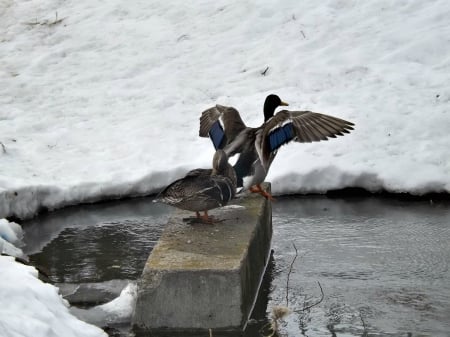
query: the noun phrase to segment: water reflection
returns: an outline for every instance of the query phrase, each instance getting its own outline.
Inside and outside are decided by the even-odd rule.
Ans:
[[[140,198],[131,200],[110,202],[99,204],[68,208],[37,217],[24,224],[25,236],[25,253],[31,255],[31,260],[37,265],[43,266],[48,270],[50,279],[54,282],[61,283],[74,283],[97,282],[119,279],[135,279],[139,277],[149,253],[156,243],[168,218],[173,210],[165,205],[152,203],[152,198]]]
[[[261,332],[265,330],[265,328],[269,323],[267,312],[268,305],[270,297],[270,293],[273,291],[272,284],[272,280],[276,277],[277,273],[275,262],[273,255],[271,255],[267,266],[265,275],[264,275],[256,302],[244,335],[246,337],[252,337],[261,336]]]

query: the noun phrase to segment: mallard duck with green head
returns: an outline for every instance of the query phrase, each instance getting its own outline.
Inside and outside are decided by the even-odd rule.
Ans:
[[[219,149],[214,154],[212,165],[212,169],[195,169],[187,173],[186,176],[173,182],[160,192],[154,201],[163,203],[185,210],[196,212],[196,218],[203,222],[210,223],[214,222],[214,218],[209,216],[207,212],[212,209],[224,206],[235,196],[237,183],[235,171],[232,166],[228,163],[228,157],[224,151]],[[204,212],[203,216],[199,212]]]
[[[237,110],[232,107],[217,105],[204,111],[201,115],[199,133],[200,137],[209,137],[216,149],[223,149],[229,157],[239,155],[234,168],[237,174],[238,186],[260,194],[269,199],[273,199],[271,195],[260,186],[264,180],[275,157],[279,148],[292,141],[303,143],[307,143],[325,140],[346,134],[353,130],[354,123],[325,114],[308,111],[296,111],[282,110],[275,114],[275,110],[281,106],[289,106],[276,95],[272,94],[266,97],[263,110],[264,114],[264,121],[261,126],[254,128],[246,126]]]

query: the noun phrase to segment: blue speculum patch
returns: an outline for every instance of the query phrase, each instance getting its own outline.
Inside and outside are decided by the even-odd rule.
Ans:
[[[209,132],[209,135],[214,145],[216,150],[219,149],[224,137],[224,131],[219,121],[216,121],[212,126]]]
[[[281,127],[279,127],[272,131],[269,135],[270,151],[273,151],[277,149],[284,144],[288,142],[294,138],[294,132],[292,123],[288,123]]]

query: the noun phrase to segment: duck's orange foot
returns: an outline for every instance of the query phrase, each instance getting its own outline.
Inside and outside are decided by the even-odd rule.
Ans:
[[[207,224],[214,224],[215,220],[214,217],[208,215],[207,210],[206,212],[205,210],[203,215],[199,215],[198,217],[201,222]]]
[[[208,224],[212,225],[215,223],[221,222],[225,220],[221,220],[215,218],[215,217],[207,215],[209,214],[205,210],[203,215],[200,214],[200,212],[196,212],[196,217],[183,218],[183,221],[189,222],[191,224],[197,224],[201,223],[204,224]]]
[[[261,195],[267,199],[271,201],[275,201],[275,198],[268,192],[263,189],[260,185],[261,184],[256,184],[258,185],[254,185],[249,188],[249,191],[253,193],[257,193]]]

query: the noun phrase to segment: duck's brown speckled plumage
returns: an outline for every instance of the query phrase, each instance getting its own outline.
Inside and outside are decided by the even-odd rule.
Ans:
[[[205,212],[203,219],[208,220],[207,211],[216,208],[224,206],[235,196],[236,190],[236,175],[232,166],[228,164],[228,157],[223,150],[217,150],[213,159],[213,169],[196,169],[189,172],[182,178],[175,181],[169,185],[158,195],[156,200],[181,209],[197,212],[197,217],[199,217],[199,212]]]

